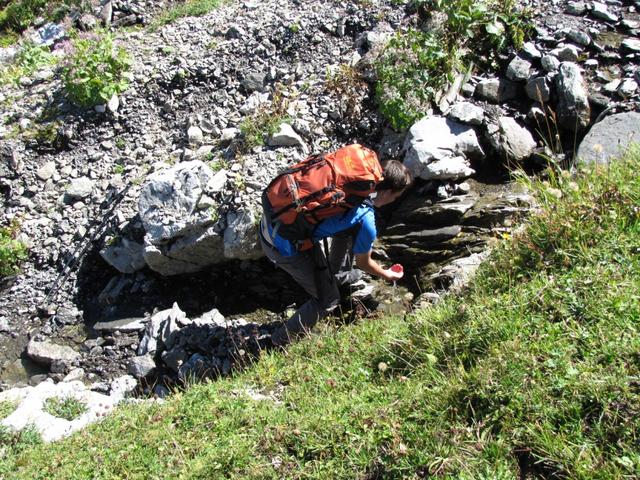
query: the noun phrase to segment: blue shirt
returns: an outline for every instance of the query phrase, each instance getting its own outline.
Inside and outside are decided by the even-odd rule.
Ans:
[[[331,237],[342,232],[353,229],[356,232],[353,245],[353,254],[359,254],[368,253],[372,248],[377,235],[375,220],[375,215],[373,207],[369,202],[365,202],[360,205],[342,214],[331,217],[321,222],[314,231],[313,240],[315,242],[327,237]],[[268,241],[276,248],[281,255],[286,256],[292,256],[298,253],[294,244],[290,241],[280,236],[279,234],[273,235],[273,229],[271,225],[267,225],[267,229],[263,228],[263,233]]]

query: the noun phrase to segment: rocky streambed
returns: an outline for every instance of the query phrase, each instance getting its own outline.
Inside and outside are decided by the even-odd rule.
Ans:
[[[4,389],[28,383],[82,381],[91,389],[108,394],[118,378],[137,378],[140,391],[165,395],[168,387],[191,377],[214,377],[245,365],[267,347],[270,333],[305,296],[289,278],[261,257],[256,238],[260,192],[277,171],[309,154],[356,142],[375,148],[382,158],[401,158],[417,177],[415,189],[379,215],[380,240],[374,254],[383,261],[404,263],[407,274],[399,289],[374,284],[381,312],[399,312],[434,302],[449,288],[460,286],[485,255],[487,244],[500,237],[532,206],[528,193],[509,179],[509,168],[517,165],[540,169],[551,161],[571,167],[576,151],[584,160],[605,161],[636,136],[640,125],[637,109],[638,22],[635,2],[526,2],[534,14],[535,32],[520,50],[503,53],[498,70],[463,78],[438,101],[432,112],[405,132],[393,132],[376,109],[374,98],[375,59],[390,36],[418,22],[415,12],[391,1],[342,3],[272,0],[229,4],[203,17],[181,19],[155,30],[116,30],[118,40],[134,57],[129,90],[91,111],[77,109],[61,95],[60,71],[51,67],[2,87],[0,189],[3,200],[3,224],[15,221],[31,251],[20,275],[2,279],[0,294],[0,380]],[[94,22],[142,22],[154,12],[139,2],[104,2],[96,9]],[[247,147],[241,129],[266,113],[281,120],[264,144]],[[65,42],[63,25],[56,36],[50,44]],[[11,62],[11,52],[2,51],[1,62]],[[343,72],[358,72],[354,80]]]

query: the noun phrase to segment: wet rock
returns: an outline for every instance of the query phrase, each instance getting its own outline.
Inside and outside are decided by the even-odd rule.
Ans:
[[[178,377],[181,381],[186,381],[195,378],[201,379],[208,378],[215,378],[221,372],[222,362],[216,357],[206,357],[200,353],[195,353],[179,368]]]
[[[451,291],[459,291],[468,284],[479,267],[488,255],[488,251],[483,253],[476,253],[466,257],[454,260],[449,264],[444,267],[438,272],[430,277],[430,281],[440,289],[445,288]]]
[[[600,122],[594,124],[581,143],[578,150],[577,155],[580,162],[587,163],[607,163],[623,154],[631,143],[640,141],[640,113],[634,112],[627,112],[609,116],[605,118]]]
[[[527,129],[519,125],[516,120],[510,117],[500,117],[495,125],[489,126],[489,139],[493,147],[508,162],[521,162],[529,158],[537,145],[531,134]]]
[[[558,121],[561,126],[571,131],[580,131],[587,127],[590,121],[591,110],[589,104],[586,84],[579,68],[576,64],[568,62],[563,62],[560,67],[559,72],[556,78],[556,84],[558,96]]]
[[[28,343],[26,350],[27,356],[36,362],[49,367],[54,362],[59,361],[71,363],[79,358],[78,352],[67,346],[58,345],[48,342],[38,342],[33,340]]]
[[[407,136],[404,147],[406,152],[404,163],[412,172],[416,178],[428,179],[451,179],[455,180],[467,177],[474,173],[469,164],[469,159],[478,158],[484,154],[480,145],[476,134],[473,128],[454,122],[443,117],[425,117],[411,127]]]
[[[493,103],[502,103],[517,98],[520,90],[518,85],[508,80],[502,79],[488,79],[480,82],[476,87],[474,95],[478,98]]]

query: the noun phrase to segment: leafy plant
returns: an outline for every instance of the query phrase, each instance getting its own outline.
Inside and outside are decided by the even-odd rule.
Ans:
[[[123,92],[128,87],[128,81],[125,74],[129,70],[131,63],[129,56],[124,48],[114,46],[111,35],[107,34],[94,38],[79,38],[74,41],[73,46],[74,51],[70,56],[63,70],[64,87],[70,99],[75,103],[83,107],[87,107],[105,103],[115,94]]]
[[[17,0],[9,3],[5,9],[0,12],[0,30],[14,30],[20,32],[24,30],[30,26],[38,15],[43,11],[48,2],[47,0]]]
[[[4,9],[0,10],[0,32],[5,31],[10,31],[21,32],[30,27],[39,16],[44,16],[47,20],[59,21],[73,8],[85,8],[87,3],[85,0],[14,0],[9,2]]]
[[[410,28],[406,33],[396,35],[389,43],[377,67],[378,79],[376,94],[381,111],[390,122],[394,129],[405,128],[425,114],[438,91],[451,81],[457,52],[453,49],[447,52],[437,35]]]
[[[464,72],[474,63],[492,62],[499,52],[510,46],[519,48],[531,28],[527,22],[530,14],[516,4],[515,0],[421,0],[414,2],[426,21],[419,29],[412,29],[397,34],[390,40],[377,65],[378,82],[376,86],[376,95],[381,111],[396,130],[403,129],[425,114],[431,105],[450,83],[457,72]],[[445,15],[446,21],[428,22],[432,18],[438,18],[437,14]]]
[[[36,45],[32,43],[25,43],[16,56],[14,64],[9,66],[0,72],[0,84],[16,82],[23,76],[30,76],[44,67],[54,65],[57,63],[56,57],[51,54],[48,48]]]
[[[223,159],[219,158],[214,160],[213,159],[209,161],[209,165],[211,169],[215,172],[217,172],[223,169],[227,169],[228,167],[228,163]]]
[[[274,91],[271,104],[259,107],[254,114],[244,119],[240,126],[243,139],[241,150],[248,151],[257,146],[261,146],[265,144],[265,138],[270,135],[274,134],[282,123],[288,120],[287,110],[288,104],[288,99],[282,94],[280,85]]]
[[[16,239],[20,225],[14,220],[9,227],[0,228],[0,277],[11,275],[19,272],[19,266],[27,257],[28,250],[24,243]]]
[[[0,420],[5,418],[9,416],[16,408],[16,403],[11,401],[0,401]]]
[[[87,411],[87,406],[83,402],[71,397],[64,398],[52,397],[47,399],[44,404],[44,411],[54,416],[65,419],[69,421],[73,420]]]

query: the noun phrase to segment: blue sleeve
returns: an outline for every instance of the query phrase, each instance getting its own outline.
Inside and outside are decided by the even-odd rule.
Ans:
[[[280,254],[281,255],[287,257],[293,256],[298,253],[296,248],[291,241],[281,237],[281,236],[276,234],[274,240],[274,245]]]
[[[353,251],[354,254],[360,254],[367,253],[372,250],[373,244],[377,236],[377,231],[375,223],[375,215],[373,209],[367,209],[366,213],[361,218],[361,223],[360,228],[354,240]]]

